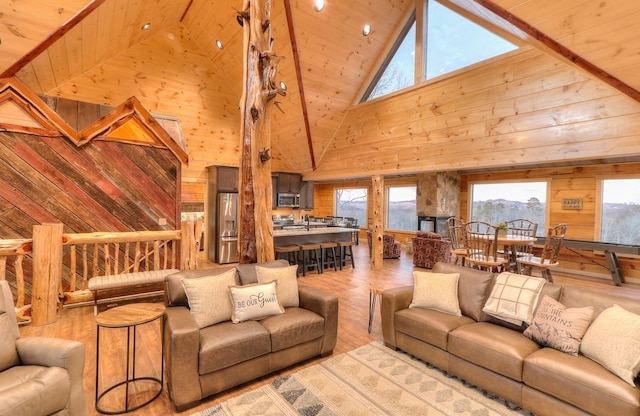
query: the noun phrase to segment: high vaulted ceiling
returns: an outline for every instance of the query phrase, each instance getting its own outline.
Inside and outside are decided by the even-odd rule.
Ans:
[[[51,95],[71,96],[117,106],[128,95],[135,95],[153,111],[193,119],[186,134],[189,153],[213,146],[200,136],[234,136],[239,128],[238,105],[242,88],[242,31],[236,20],[242,0],[6,0],[0,3],[0,75],[17,77],[35,92]],[[274,162],[281,168],[300,172],[311,171],[322,162],[347,111],[357,102],[413,8],[424,0],[327,0],[325,10],[319,13],[313,11],[313,0],[272,0],[273,51],[287,59],[280,62],[280,78],[288,85],[288,93],[273,111],[272,136]],[[443,4],[471,17],[493,31],[502,30],[588,72],[636,100],[640,97],[640,32],[634,27],[640,19],[640,4],[627,0],[442,0]],[[217,122],[203,121],[202,113],[192,116],[189,105],[200,100],[202,107],[218,114]],[[226,137],[215,144],[221,153],[238,147]],[[364,23],[372,24],[373,32],[368,38],[361,35]],[[177,114],[171,114],[162,103],[173,100]],[[110,85],[118,84],[123,91],[105,88],[107,72]],[[230,127],[210,126],[228,120]],[[224,44],[222,51],[215,46],[216,39]],[[149,30],[140,30],[145,23],[151,23]]]

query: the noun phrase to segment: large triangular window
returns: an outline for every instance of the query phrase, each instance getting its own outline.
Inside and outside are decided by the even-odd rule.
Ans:
[[[414,14],[405,27],[398,41],[365,95],[365,100],[370,100],[399,90],[414,85],[416,78],[426,80],[440,76],[507,52],[514,50],[517,46],[475,23],[443,6],[435,0],[428,0],[427,4],[425,40],[420,44],[425,45],[423,75],[415,77],[415,66],[416,24]]]

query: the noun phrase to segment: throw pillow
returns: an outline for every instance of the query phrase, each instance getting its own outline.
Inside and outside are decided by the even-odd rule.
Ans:
[[[264,284],[259,283],[242,286],[230,286],[230,294],[233,305],[231,320],[235,323],[239,323],[248,320],[255,320],[274,315],[278,315],[284,313],[284,309],[279,302],[277,296],[277,283],[275,281]]]
[[[540,278],[506,272],[502,272],[496,278],[496,282],[486,303],[483,309],[484,312],[490,315],[516,325],[520,325],[523,323],[530,324],[532,320],[534,311],[537,304],[540,292],[546,281],[544,278]]]
[[[189,303],[191,313],[200,329],[221,322],[226,321],[231,319],[232,305],[229,299],[228,290],[229,286],[235,285],[236,270],[232,269],[221,274],[196,278],[185,278],[181,280]]]
[[[446,313],[461,316],[461,312],[458,299],[458,282],[460,275],[459,273],[436,273],[413,271],[414,283],[414,288],[413,299],[410,308],[421,308],[437,310]]]
[[[524,331],[524,335],[535,341],[540,345],[550,347],[571,355],[577,356],[579,351],[581,341],[591,322],[594,310],[592,306],[580,308],[567,308],[559,302],[548,296],[544,295],[534,315],[531,325]]]
[[[267,283],[276,280],[277,282],[277,297],[283,307],[299,307],[299,297],[297,279],[297,265],[293,265],[294,266],[272,268],[256,266],[256,271],[258,283]]]
[[[600,313],[585,333],[580,348],[580,352],[587,357],[597,362],[634,387],[634,379],[640,371],[640,315],[629,312],[618,305],[614,305]]]

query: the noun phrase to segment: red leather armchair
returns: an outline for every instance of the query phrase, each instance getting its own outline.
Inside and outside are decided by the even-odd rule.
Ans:
[[[443,239],[441,235],[431,232],[420,232],[420,230],[412,240],[413,246],[413,265],[430,269],[438,262],[443,262],[447,263],[451,262],[451,250],[452,246],[451,241],[447,239]]]

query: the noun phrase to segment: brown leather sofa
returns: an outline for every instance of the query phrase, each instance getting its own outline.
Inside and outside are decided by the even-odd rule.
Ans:
[[[0,416],[86,415],[86,406],[83,385],[83,373],[85,362],[85,346],[81,342],[56,338],[32,337],[21,338],[16,320],[12,295],[8,282],[0,279]]]
[[[201,399],[316,356],[326,356],[332,353],[337,339],[338,311],[338,297],[326,291],[298,284],[299,307],[285,308],[285,313],[259,321],[242,322],[237,324],[227,321],[199,329],[190,312],[187,298],[181,280],[225,272],[230,268],[184,271],[166,277],[165,348],[165,371],[170,397],[177,410],[181,411],[197,404]],[[245,285],[258,282],[254,263],[236,265],[236,284]],[[277,260],[273,262],[258,264],[267,267],[290,266],[286,260]]]
[[[538,415],[640,415],[640,388],[632,386],[583,354],[573,356],[549,347],[542,347],[522,334],[522,330],[488,316],[482,310],[495,281],[494,274],[450,264],[437,263],[432,271],[439,273],[460,273],[458,284],[458,298],[463,316],[457,316],[430,309],[409,308],[413,295],[413,287],[395,288],[382,292],[382,319],[384,342],[388,347],[405,351],[477,386]],[[616,304],[635,314],[640,314],[640,301],[621,295],[572,286],[546,283],[540,296],[547,295],[569,308],[594,307],[593,321],[604,310]]]

